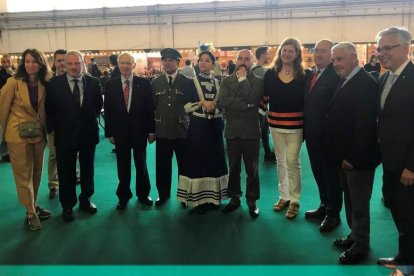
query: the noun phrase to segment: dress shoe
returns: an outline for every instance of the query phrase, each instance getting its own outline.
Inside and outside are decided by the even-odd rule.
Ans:
[[[325,208],[321,207],[318,207],[320,208],[314,210],[310,210],[306,212],[305,213],[305,218],[307,219],[314,220],[318,220],[323,221],[325,219],[326,215],[326,213]]]
[[[10,157],[8,154],[2,157],[2,162],[6,163],[10,163]]]
[[[145,196],[147,197],[139,197],[138,200],[141,204],[148,206],[152,206],[153,205],[153,201],[151,197],[149,196]]]
[[[123,210],[125,209],[127,205],[127,201],[119,201],[117,204],[116,209],[119,210]]]
[[[95,214],[97,212],[97,208],[95,204],[89,201],[84,203],[83,203],[79,205],[80,210],[81,210],[90,214]]]
[[[396,268],[396,266],[400,264],[400,257],[398,256],[391,258],[380,258],[377,262],[378,265],[380,265],[384,266],[388,268]]]
[[[158,198],[155,203],[156,206],[161,206],[165,204],[168,200],[170,198],[166,197],[168,198]]]
[[[367,258],[368,254],[369,253],[361,253],[351,249],[349,249],[341,254],[338,260],[342,264],[348,265],[357,264],[361,262]]]
[[[51,211],[44,209],[38,206],[36,206],[36,213],[39,219],[46,220],[44,219],[49,219],[52,215]]]
[[[329,232],[333,230],[340,225],[340,221],[341,222],[339,218],[335,217],[326,216],[324,220],[322,222],[319,227],[320,232]]]
[[[74,220],[75,219],[72,208],[66,208],[68,209],[64,209],[62,213],[62,217],[64,221],[69,222]]]
[[[50,189],[49,192],[49,198],[52,199],[56,198],[58,195],[58,188],[56,187],[54,187]]]
[[[186,203],[182,202],[181,203],[182,208],[186,209],[188,207]]]
[[[354,243],[349,234],[347,237],[341,238],[334,240],[333,244],[338,248],[344,250],[348,250]]]
[[[240,203],[236,203],[231,200],[225,207],[222,212],[225,213],[229,213],[234,211],[238,208],[240,207]]]
[[[259,216],[259,212],[260,212],[258,207],[255,205],[256,206],[249,207],[249,213],[252,218],[257,218]]]

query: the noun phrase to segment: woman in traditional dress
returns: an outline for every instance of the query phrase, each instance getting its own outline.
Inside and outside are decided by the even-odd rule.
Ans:
[[[186,111],[190,117],[190,123],[187,136],[186,149],[186,159],[183,173],[179,177],[179,181],[177,194],[177,198],[185,206],[189,206],[194,207],[193,211],[203,214],[210,209],[216,208],[220,205],[222,200],[227,198],[228,173],[223,140],[223,122],[221,110],[216,107],[219,93],[219,85],[217,80],[213,76],[212,71],[215,61],[214,55],[208,51],[200,53],[198,62],[201,72],[193,79],[194,87],[191,93],[187,95],[188,102],[185,106]]]

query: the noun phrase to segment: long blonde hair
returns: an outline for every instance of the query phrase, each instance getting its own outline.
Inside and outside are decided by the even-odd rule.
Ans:
[[[277,54],[273,62],[273,68],[275,69],[276,73],[279,73],[282,69],[281,50],[282,52],[283,47],[287,45],[291,45],[295,48],[297,55],[297,56],[294,61],[294,75],[297,80],[301,79],[305,77],[305,68],[303,64],[303,62],[301,44],[299,40],[295,38],[291,37],[292,38],[287,38],[283,41],[279,47]]]

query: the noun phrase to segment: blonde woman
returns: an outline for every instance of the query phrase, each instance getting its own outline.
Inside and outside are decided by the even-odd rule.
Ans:
[[[303,123],[304,91],[306,74],[303,66],[301,46],[300,42],[295,38],[287,38],[281,44],[274,62],[274,67],[267,71],[264,77],[264,96],[269,98],[269,106],[268,121],[271,132],[277,160],[277,169],[279,181],[278,187],[279,193],[279,199],[272,208],[276,211],[282,211],[284,208],[289,207],[286,214],[286,218],[291,219],[296,218],[300,206],[299,199],[301,191],[301,166],[299,157],[303,138]]]
[[[0,98],[0,122],[5,134],[5,139],[7,143],[18,196],[20,202],[26,209],[26,223],[29,229],[35,231],[41,229],[41,224],[39,219],[46,219],[51,217],[51,212],[41,208],[36,203],[41,177],[45,144],[45,86],[51,75],[51,71],[44,54],[36,49],[28,49],[23,52],[20,63],[14,76],[8,79],[6,85],[2,88]]]

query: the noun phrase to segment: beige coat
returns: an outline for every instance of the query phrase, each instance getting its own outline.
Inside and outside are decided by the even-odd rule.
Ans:
[[[32,138],[20,138],[18,127],[20,123],[27,122],[32,122],[39,121],[44,130],[46,117],[45,112],[45,88],[39,81],[38,86],[38,113],[34,110],[30,102],[28,87],[26,83],[21,80],[17,80],[11,76],[3,87],[0,93],[0,125],[3,129],[6,142],[15,143],[37,143],[45,139],[45,136]]]

